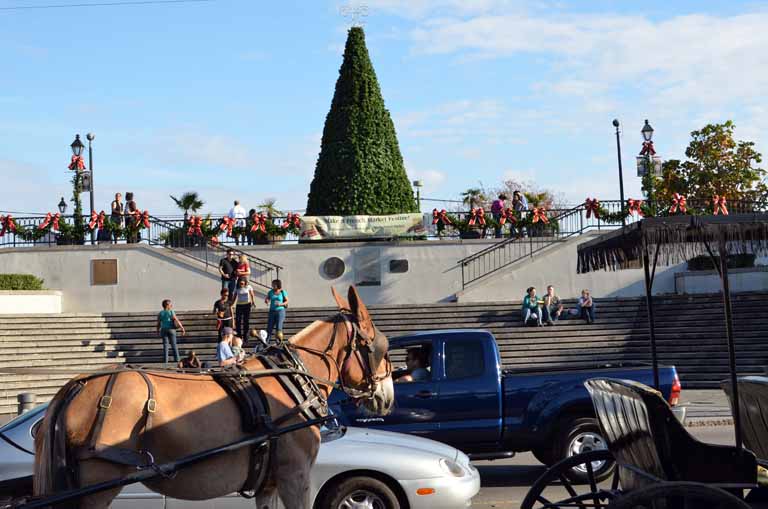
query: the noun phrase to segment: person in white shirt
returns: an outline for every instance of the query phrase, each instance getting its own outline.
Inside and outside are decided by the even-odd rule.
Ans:
[[[237,228],[246,228],[246,221],[247,213],[244,207],[241,206],[238,200],[234,200],[234,206],[229,210],[228,217],[235,220],[234,226]],[[236,245],[239,245],[240,237],[239,235],[235,235]]]

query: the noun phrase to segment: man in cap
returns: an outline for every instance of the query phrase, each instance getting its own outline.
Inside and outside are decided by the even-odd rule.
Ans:
[[[220,367],[225,367],[235,365],[238,363],[238,359],[234,354],[232,350],[232,344],[234,333],[233,329],[230,327],[223,327],[221,330],[221,339],[217,347],[217,359]]]

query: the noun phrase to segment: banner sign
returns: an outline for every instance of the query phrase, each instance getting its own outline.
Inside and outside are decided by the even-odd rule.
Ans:
[[[419,213],[409,213],[405,214],[378,216],[367,216],[363,215],[351,216],[301,216],[300,240],[349,239],[408,237],[425,235],[426,231],[423,224],[423,215]]]

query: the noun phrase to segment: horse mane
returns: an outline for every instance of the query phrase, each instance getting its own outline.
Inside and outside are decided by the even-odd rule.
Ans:
[[[337,313],[320,320],[316,320],[293,336],[287,341],[292,344],[296,344],[305,339],[317,333],[316,332],[315,329],[321,325],[326,324],[332,324],[337,320],[338,313]]]

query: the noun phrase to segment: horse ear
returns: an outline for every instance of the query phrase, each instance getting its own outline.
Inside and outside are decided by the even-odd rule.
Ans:
[[[340,311],[344,311],[351,312],[352,309],[348,301],[341,296],[335,289],[335,287],[331,287],[332,294],[335,300]]]
[[[352,306],[351,311],[355,316],[359,327],[365,334],[372,338],[375,334],[372,320],[366,306],[364,304],[355,287],[353,285],[349,287],[348,294],[348,299]]]

